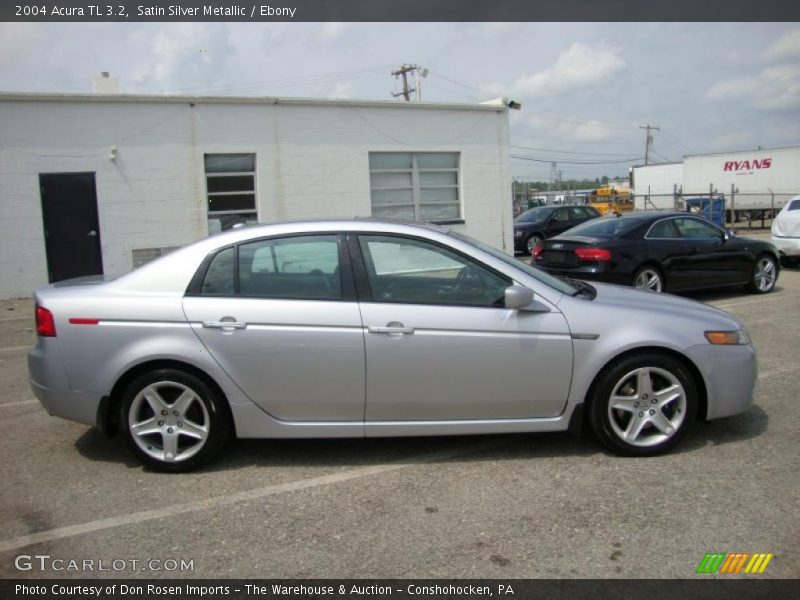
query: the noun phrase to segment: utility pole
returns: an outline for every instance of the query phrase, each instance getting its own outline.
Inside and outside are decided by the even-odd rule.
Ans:
[[[660,128],[655,126],[651,126],[648,124],[644,126],[641,126],[638,128],[646,130],[646,138],[645,161],[645,165],[649,165],[649,152],[653,142],[653,136],[651,131],[660,131]]]
[[[398,93],[392,92],[392,96],[395,97],[404,96],[406,101],[410,101],[410,93],[417,91],[416,88],[409,88],[408,74],[416,72],[419,68],[417,65],[410,65],[404,64],[396,70],[391,71],[391,74],[395,76],[396,79],[401,76],[403,85],[403,91]],[[417,95],[417,101],[419,101],[419,92]]]

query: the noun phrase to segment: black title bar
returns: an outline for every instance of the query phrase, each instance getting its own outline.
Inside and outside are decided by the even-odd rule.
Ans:
[[[656,22],[679,21],[800,21],[800,3],[796,0],[465,0],[173,0],[166,1],[124,0],[16,0],[0,4],[0,21],[37,22],[169,22],[173,21],[264,22],[280,21],[317,22],[341,21],[354,22],[473,22],[499,21],[521,22],[642,21]]]
[[[395,579],[377,580],[328,579],[324,580],[172,580],[168,579],[146,580],[75,579],[69,580],[0,580],[0,597],[5,600],[33,598],[44,600],[92,599],[103,600],[227,600],[257,599],[272,600],[300,600],[321,599],[342,600],[394,598],[398,600],[448,599],[539,600],[589,600],[641,598],[656,600],[669,598],[714,600],[761,599],[780,600],[800,597],[800,581],[744,578],[730,579],[698,578],[682,580],[588,580],[537,580],[505,579],[461,580]]]

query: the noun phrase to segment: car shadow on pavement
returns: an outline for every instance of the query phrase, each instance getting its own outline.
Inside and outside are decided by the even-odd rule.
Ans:
[[[705,446],[716,446],[748,440],[760,436],[768,430],[769,417],[761,407],[754,405],[746,412],[735,416],[705,422],[699,421],[676,450],[680,452],[689,452]]]
[[[382,465],[394,463],[427,463],[466,462],[594,456],[600,454],[612,456],[588,431],[579,438],[564,432],[469,436],[449,436],[390,438],[259,440],[232,440],[218,458],[200,470],[211,473],[253,467],[356,467]],[[763,434],[768,429],[768,416],[760,407],[754,406],[747,413],[716,421],[698,423],[673,453],[695,452],[706,446],[715,446],[747,440]],[[88,460],[122,464],[129,468],[141,468],[140,464],[125,447],[119,436],[108,438],[95,429],[88,429],[74,444],[77,451]]]
[[[94,461],[109,462],[123,464],[129,468],[138,467],[142,465],[125,447],[120,436],[109,437],[102,433],[97,429],[93,427],[86,430],[84,434],[77,439],[74,444],[75,449],[84,457]]]

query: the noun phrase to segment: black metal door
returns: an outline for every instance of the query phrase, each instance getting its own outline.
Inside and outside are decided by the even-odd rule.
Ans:
[[[95,173],[71,173],[67,174],[40,174],[40,183],[45,240],[49,279],[50,283],[71,278],[92,275],[99,275],[103,273],[95,182]]]

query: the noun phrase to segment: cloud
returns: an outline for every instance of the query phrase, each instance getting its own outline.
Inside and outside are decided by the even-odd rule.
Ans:
[[[592,47],[582,43],[576,42],[560,55],[553,66],[534,74],[522,76],[509,86],[497,83],[487,86],[487,91],[494,94],[498,93],[519,97],[551,96],[568,92],[597,83],[625,68],[625,62],[618,56],[619,48],[614,48],[602,43]]]
[[[610,137],[611,132],[608,126],[598,121],[590,120],[577,126],[572,133],[573,139],[584,141],[600,141]]]
[[[718,82],[709,89],[706,95],[706,100],[714,102],[721,102],[735,100],[748,101],[751,106],[758,109],[770,111],[800,108],[800,62],[798,63],[777,65],[766,68],[751,78],[735,78]]]
[[[764,57],[770,60],[780,60],[796,58],[800,57],[800,29],[796,29],[786,33],[769,47],[764,53]]]

